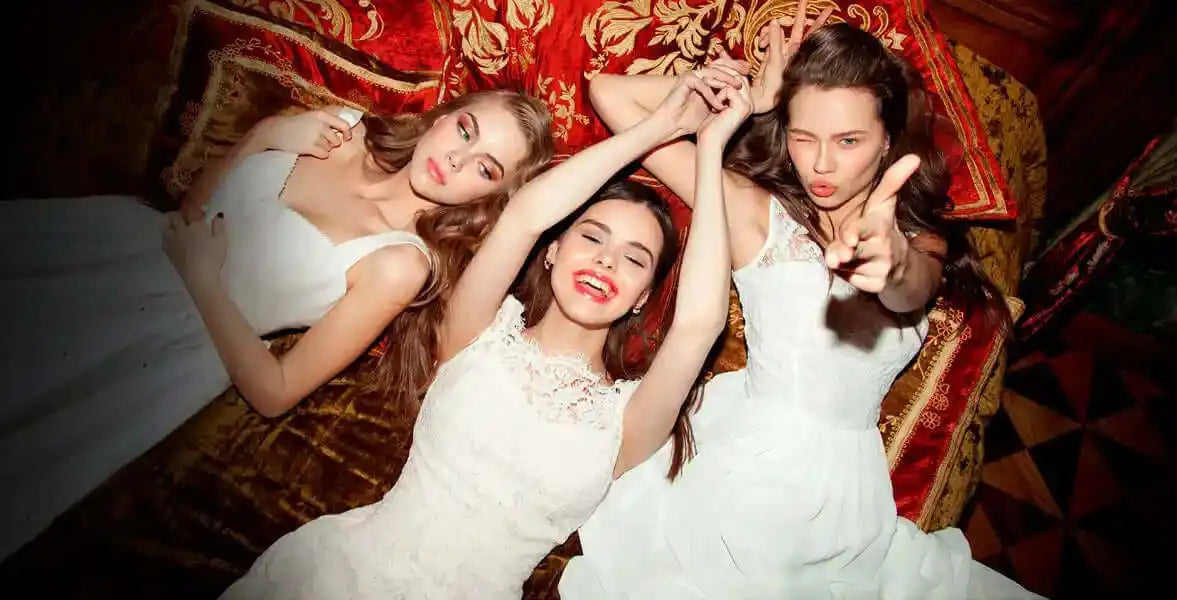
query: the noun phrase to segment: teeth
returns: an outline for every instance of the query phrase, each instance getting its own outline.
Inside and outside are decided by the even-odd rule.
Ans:
[[[583,283],[599,291],[603,294],[608,295],[611,288],[604,282],[588,274],[579,277],[578,282]]]

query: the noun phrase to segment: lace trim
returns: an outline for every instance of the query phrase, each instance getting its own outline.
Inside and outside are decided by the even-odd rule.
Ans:
[[[805,228],[793,221],[784,208],[775,198],[770,198],[770,232],[768,246],[756,263],[758,267],[768,267],[780,262],[794,261],[809,262],[821,262],[823,257],[821,248],[809,235]]]
[[[637,385],[638,381],[620,380],[610,384],[604,383],[601,375],[593,371],[583,357],[545,354],[536,342],[523,333],[523,305],[512,296],[508,296],[490,328],[486,342],[496,347],[495,352],[518,378],[530,403],[546,421],[561,423],[587,424],[602,429],[614,427],[619,421],[621,407]]]

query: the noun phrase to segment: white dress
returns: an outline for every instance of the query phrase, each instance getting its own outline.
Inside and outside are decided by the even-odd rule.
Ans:
[[[558,587],[564,600],[661,599],[690,600],[881,598],[892,599],[989,597],[1016,598],[1033,596],[972,559],[965,537],[956,528],[928,535],[897,515],[883,444],[877,426],[882,398],[899,372],[918,352],[928,327],[924,316],[895,317],[840,278],[831,280],[820,249],[774,198],[770,203],[770,234],[757,258],[733,274],[743,307],[748,356],[746,369],[719,375],[707,384],[701,411],[693,417],[698,453],[673,484],[667,480],[668,446],[617,481],[600,508],[579,532],[584,554],[569,562]]]
[[[222,600],[278,600],[519,599],[522,584],[540,560],[581,525],[607,493],[620,445],[623,410],[638,381],[619,381],[606,386],[581,358],[545,355],[523,332],[522,304],[508,296],[493,322],[474,342],[442,366],[428,392],[414,430],[413,446],[398,482],[379,502],[340,514],[321,517],[280,538],[254,564],[248,573],[225,592]]]
[[[163,250],[164,215],[131,196],[98,196],[74,198],[0,201],[0,297],[5,321],[0,369],[0,490],[0,556],[7,556],[47,526],[50,521],[124,465],[150,448],[229,386],[230,381],[194,303]],[[427,251],[416,234],[396,230],[336,244],[279,199],[297,156],[271,151],[248,156],[221,181],[205,214],[225,213],[228,251],[221,278],[230,295],[258,335],[314,324],[346,293],[346,270],[369,252],[390,244],[411,244]]]

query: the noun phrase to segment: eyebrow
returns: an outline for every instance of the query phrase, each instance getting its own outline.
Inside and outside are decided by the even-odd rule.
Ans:
[[[593,225],[608,234],[612,233],[610,228],[602,222],[592,219],[586,218],[581,223]],[[646,253],[652,262],[654,259],[654,255],[652,251],[642,243],[635,241],[630,241],[626,243]]]
[[[848,135],[865,135],[871,133],[866,131],[866,129],[850,129],[850,132],[841,132],[830,135],[830,138],[844,138]],[[813,136],[813,138],[820,138],[820,135],[812,132],[808,132],[799,127],[789,127],[789,133],[802,133]]]
[[[473,128],[475,137],[480,137],[480,129],[478,121],[474,114],[471,112],[465,112],[466,116],[470,119],[472,127]],[[501,175],[505,175],[506,171],[501,162],[496,158],[488,153],[486,156],[497,168]]]
[[[836,133],[830,136],[832,138],[844,137],[854,135],[865,135],[870,133],[865,130],[851,130],[848,131]],[[799,133],[811,136],[816,138],[820,136],[804,129],[793,127],[788,128],[788,132],[793,133]]]

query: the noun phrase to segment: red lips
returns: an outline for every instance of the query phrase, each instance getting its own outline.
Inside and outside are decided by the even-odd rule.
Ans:
[[[426,165],[427,171],[432,179],[437,183],[441,185],[445,185],[446,181],[445,175],[436,161],[431,158],[427,158]]]
[[[812,194],[819,197],[826,198],[831,196],[837,192],[837,187],[831,183],[824,180],[815,180],[810,183],[809,189]]]
[[[582,269],[573,273],[573,285],[577,292],[598,303],[605,303],[618,293],[618,289],[613,280],[606,276],[588,269]]]

